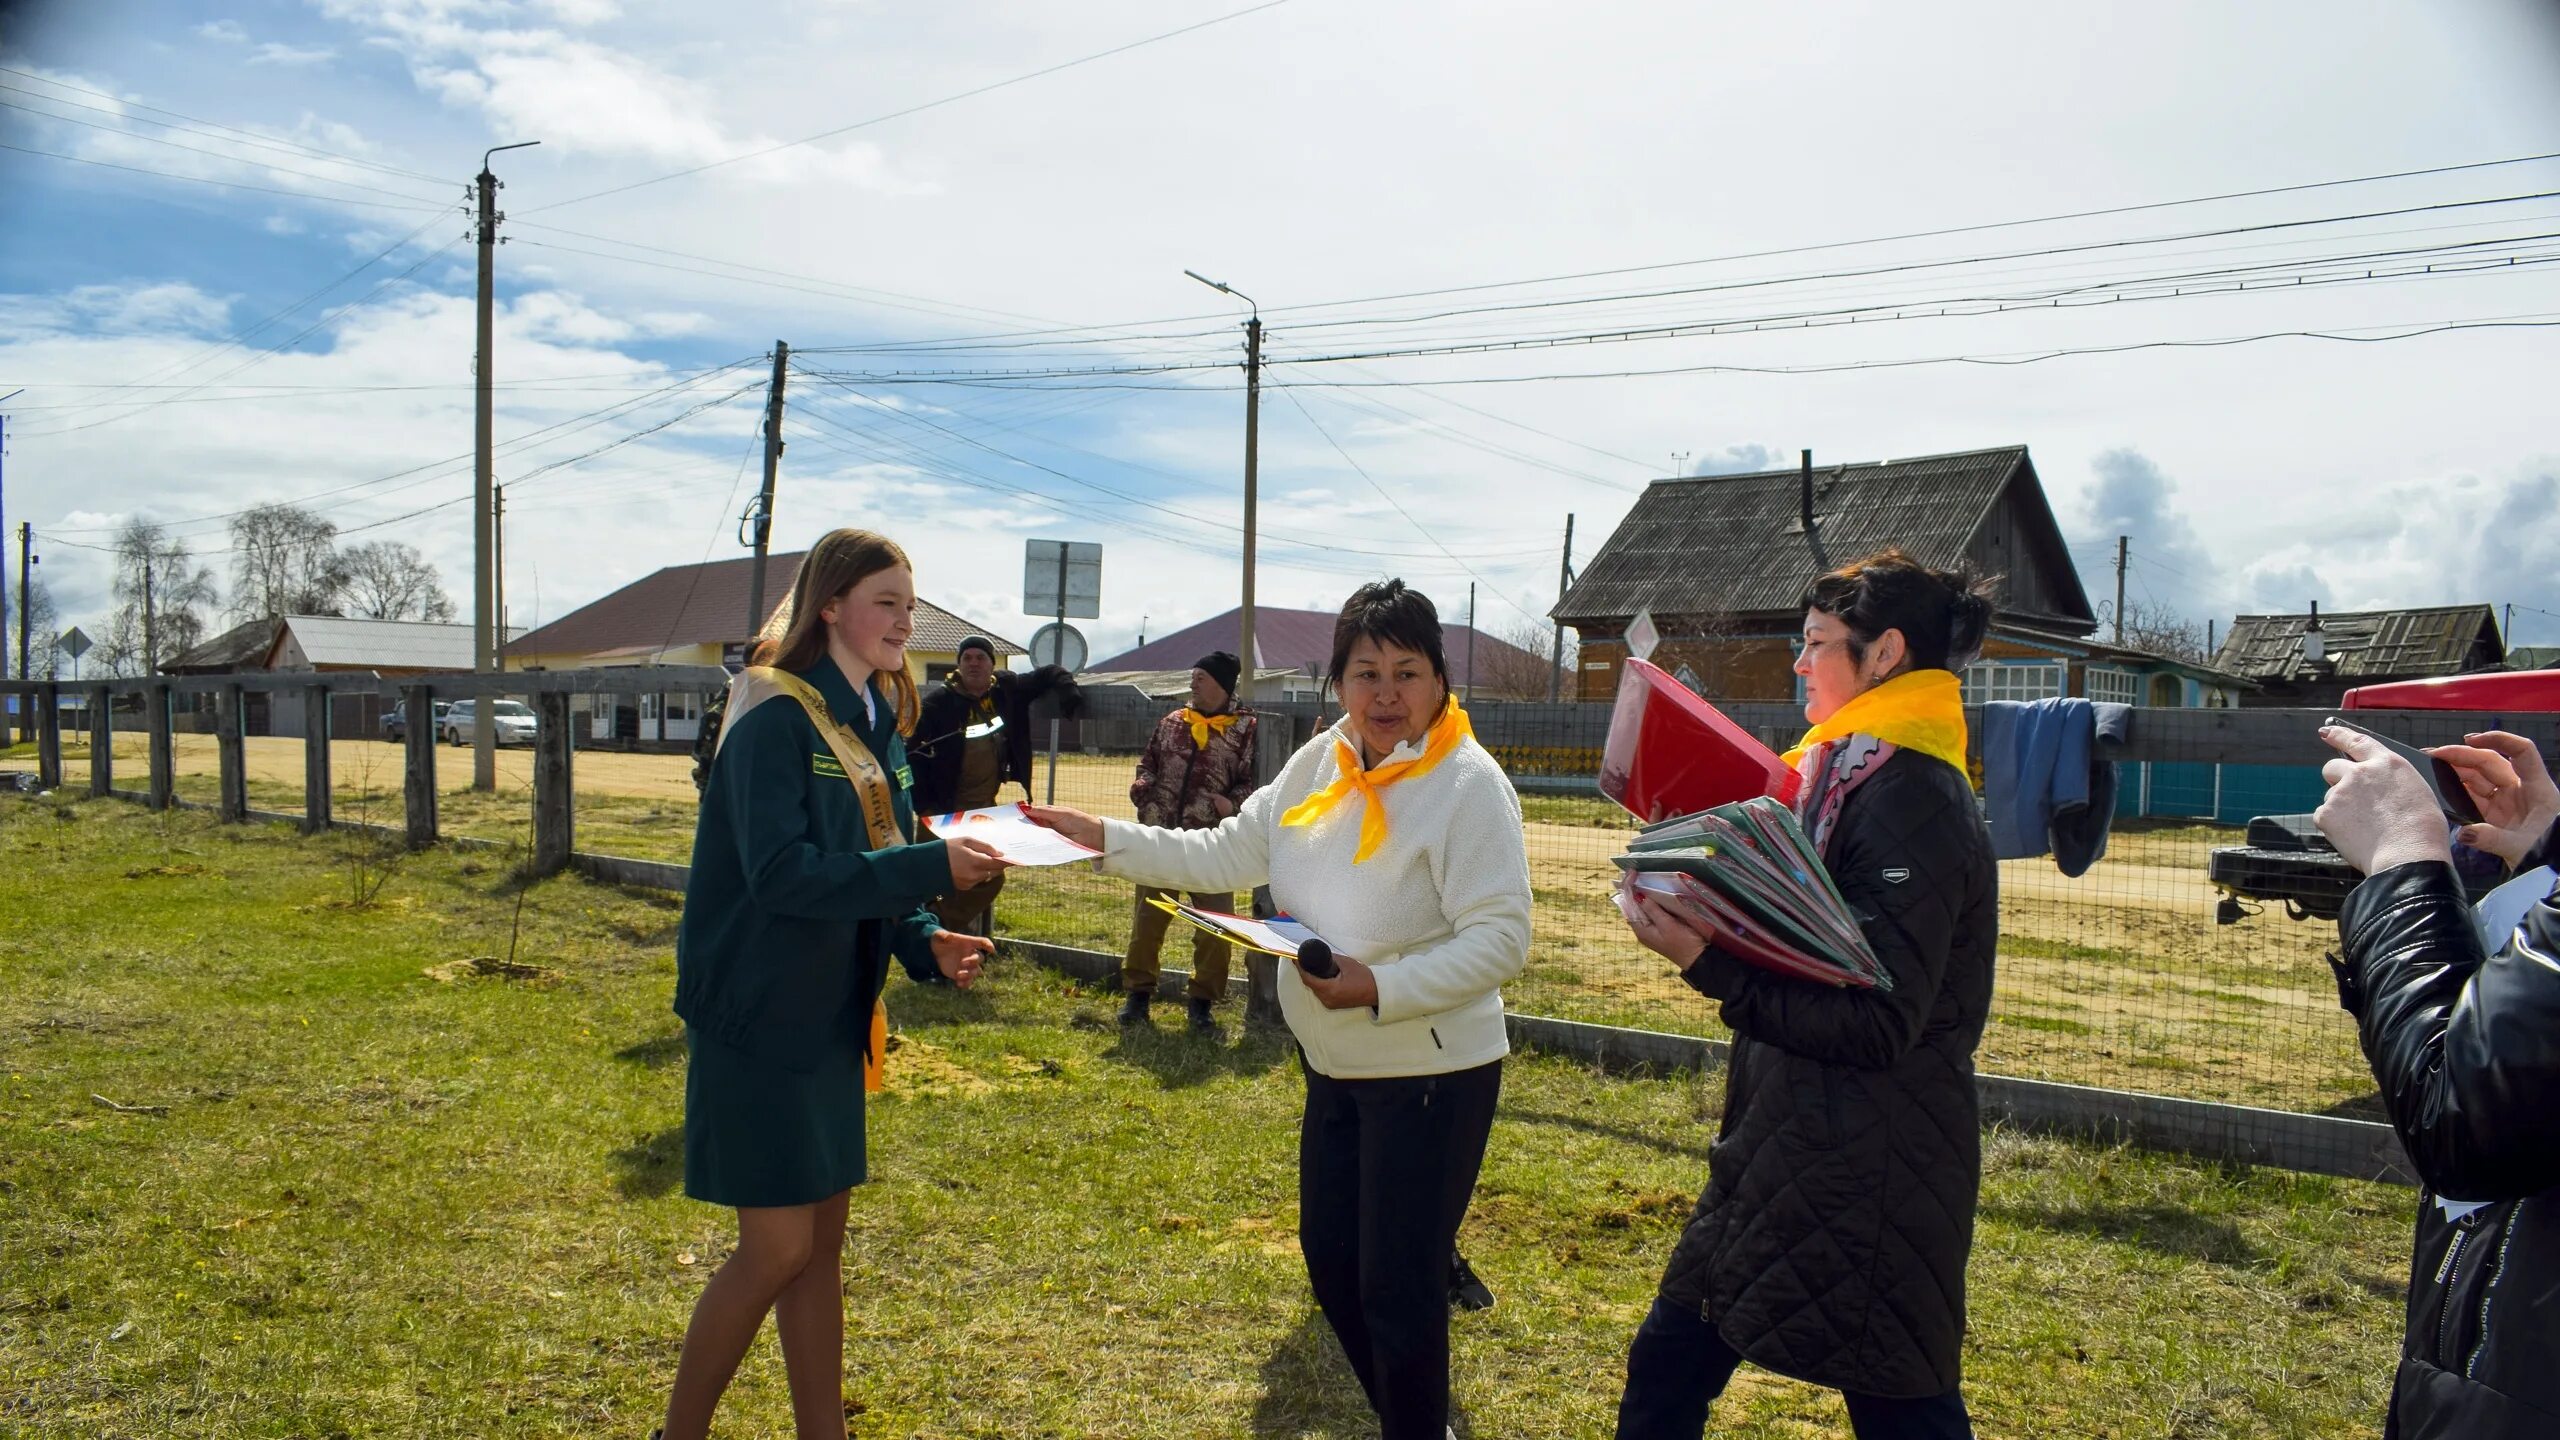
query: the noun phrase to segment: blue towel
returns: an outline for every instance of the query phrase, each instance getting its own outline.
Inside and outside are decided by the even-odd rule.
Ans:
[[[1983,708],[1982,753],[1987,817],[1996,858],[2010,859],[2052,854],[2065,875],[2083,875],[2104,853],[2115,800],[2115,768],[2106,748],[2124,743],[2130,733],[2131,707],[2072,698],[2025,702],[1989,702]]]

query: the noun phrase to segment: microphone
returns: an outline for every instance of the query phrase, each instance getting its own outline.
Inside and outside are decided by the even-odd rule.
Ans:
[[[1297,963],[1304,972],[1317,978],[1331,979],[1340,972],[1329,944],[1322,939],[1312,937],[1301,943],[1296,955]]]

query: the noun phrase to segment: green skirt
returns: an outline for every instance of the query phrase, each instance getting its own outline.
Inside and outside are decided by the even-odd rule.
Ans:
[[[736,1209],[812,1205],[866,1180],[865,1110],[859,1042],[842,1035],[818,1066],[808,1071],[791,1070],[687,1026],[688,1060],[684,1130],[684,1191],[691,1198]]]

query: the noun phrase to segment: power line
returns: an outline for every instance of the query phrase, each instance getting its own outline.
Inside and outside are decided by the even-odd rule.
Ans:
[[[2291,329],[2197,340],[2160,340],[1989,355],[1955,355],[1788,366],[1759,366],[1713,363],[1643,369],[1369,382],[1282,382],[1274,388],[1424,388],[1465,385],[1534,383],[1543,381],[1628,378],[1707,373],[1799,375],[1951,364],[2024,365],[2062,358],[2164,349],[2218,348],[2289,338],[2369,344],[2474,330],[2560,328],[2560,319],[2510,317],[2426,324],[2379,336],[2356,332],[2397,327],[2361,327],[2331,331]]]
[[[59,89],[114,101],[121,109],[113,110],[12,87],[0,86],[56,103],[121,116],[136,110],[170,116],[202,129],[238,136],[250,143],[335,161],[391,175],[434,183],[448,183],[446,178],[307,145],[208,120],[71,83],[23,69],[0,65],[1,72]],[[142,123],[161,124],[166,122],[146,120]]]
[[[420,204],[393,204],[381,201],[369,201],[303,190],[292,190],[216,179],[111,162],[30,147],[0,142],[0,148],[9,151],[160,178],[357,207],[415,212],[459,210],[460,206],[436,206]]]
[[[1290,0],[1263,0],[1259,4],[1073,59],[790,141],[642,180],[535,207],[525,213],[536,213],[635,190],[830,139],[892,120],[938,108],[1169,40],[1286,4]]]
[[[1543,622],[1546,617],[1526,608],[1461,560],[1443,544],[1431,530],[1424,526],[1382,485],[1319,423],[1292,392],[1286,396],[1307,422],[1364,481],[1394,508],[1420,536],[1484,587],[1531,621]],[[1475,627],[1476,617],[1471,614],[1468,621],[1470,628]]]
[[[1449,295],[1739,262],[2113,216],[2189,206],[2560,160],[2560,151],[2231,192],[1909,232],[1851,240],[1823,242],[1683,260],[1617,267],[1516,280],[1441,287],[1274,308],[1276,314]]]
[[[360,191],[405,200],[424,201],[430,198],[391,190],[274,163],[184,144],[164,137],[145,134],[71,116],[61,115],[10,101],[0,100],[0,107],[43,118],[54,122],[79,125],[121,137],[139,140],[211,157],[235,164],[258,166],[275,173],[289,175]],[[0,89],[16,90],[16,87],[0,86]]]

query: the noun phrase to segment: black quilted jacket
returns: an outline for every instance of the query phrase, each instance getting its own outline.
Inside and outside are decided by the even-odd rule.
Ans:
[[[1698,1310],[1736,1351],[1762,1367],[1824,1386],[1897,1399],[1941,1395],[1959,1386],[1966,1268],[1980,1182],[1979,1110],[1972,1058],[1988,1016],[1997,930],[1996,873],[1986,826],[1964,775],[1942,761],[1903,749],[1849,795],[1827,847],[1827,865],[1894,981],[1891,991],[1830,988],[1766,972],[1712,948],[1686,972],[1691,984],[1716,1000],[1735,1037],[1721,1132],[1710,1152],[1708,1183],[1669,1263],[1660,1291],[1667,1302]]]
[[[2485,957],[2462,885],[2448,865],[2422,863],[2393,867],[2360,883],[2341,913],[2340,986],[2396,1130],[2424,1185],[2418,1213],[2405,1335],[2385,1433],[2394,1440],[2543,1440],[2560,1435],[2560,1166],[2560,900],[2544,899],[2499,954]],[[2560,829],[2554,829],[2526,864],[2560,862]],[[2454,1218],[2436,1203],[2439,1194],[2490,1203]]]

